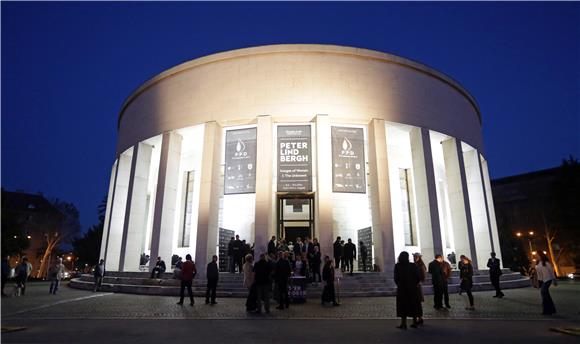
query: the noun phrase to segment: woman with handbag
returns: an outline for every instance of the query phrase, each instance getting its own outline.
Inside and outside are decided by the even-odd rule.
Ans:
[[[466,292],[468,299],[468,306],[464,309],[469,310],[474,310],[474,299],[471,291],[473,284],[473,267],[471,261],[468,257],[462,255],[462,258],[460,266],[460,292]]]

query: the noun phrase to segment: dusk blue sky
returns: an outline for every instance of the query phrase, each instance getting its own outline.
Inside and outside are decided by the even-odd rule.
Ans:
[[[10,190],[21,189],[72,202],[79,208],[84,229],[97,222],[97,206],[106,194],[115,151],[117,114],[125,98],[143,82],[166,69],[182,62],[216,52],[258,45],[285,43],[313,43],[355,46],[396,54],[428,65],[454,78],[476,98],[482,113],[485,148],[492,179],[557,166],[570,154],[580,158],[580,3],[314,3],[79,3],[63,2],[57,3],[1,2],[1,42],[2,186]]]

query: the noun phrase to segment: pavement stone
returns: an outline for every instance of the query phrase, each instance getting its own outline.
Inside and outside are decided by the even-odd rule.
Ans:
[[[275,302],[271,302],[271,313],[258,315],[245,313],[245,299],[227,298],[218,299],[218,304],[213,306],[205,305],[203,298],[196,298],[195,307],[190,307],[187,300],[183,306],[176,305],[177,297],[103,293],[97,293],[69,288],[63,285],[58,295],[49,295],[47,282],[29,283],[26,297],[3,297],[1,305],[2,322],[19,319],[209,319],[340,319],[395,319],[395,297],[343,298],[339,307],[322,307],[318,299],[312,299],[304,304],[291,305],[288,310],[277,310]],[[551,288],[551,293],[558,311],[557,315],[550,317],[542,316],[539,289],[525,288],[505,290],[506,297],[502,299],[493,298],[493,292],[474,292],[476,311],[464,310],[466,297],[455,294],[450,295],[452,309],[441,311],[433,310],[432,296],[426,296],[423,306],[426,320],[431,319],[499,319],[522,320],[557,320],[576,321],[580,320],[580,282],[561,282],[558,287]]]

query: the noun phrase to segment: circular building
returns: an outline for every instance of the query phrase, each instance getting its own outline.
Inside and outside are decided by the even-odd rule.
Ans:
[[[473,97],[453,79],[420,63],[381,52],[343,46],[298,44],[262,46],[213,54],[184,63],[161,73],[142,85],[125,101],[119,114],[116,156],[111,175],[101,253],[110,271],[139,271],[156,262],[152,258],[147,264],[144,255],[170,260],[173,255],[192,254],[198,266],[204,266],[214,253],[220,256],[220,268],[227,269],[227,244],[234,234],[254,245],[256,253],[264,252],[272,235],[293,242],[299,237],[317,238],[323,255],[333,256],[333,242],[337,237],[367,244],[368,262],[382,271],[391,270],[399,251],[421,252],[427,262],[438,252],[451,259],[462,254],[472,258],[475,268],[485,269],[490,251],[501,253],[481,132],[481,114]]]

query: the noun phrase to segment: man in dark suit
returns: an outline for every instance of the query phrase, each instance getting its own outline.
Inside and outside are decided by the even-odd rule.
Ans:
[[[295,259],[295,260],[300,258],[302,252],[303,244],[300,237],[297,237],[296,242],[293,247],[293,251]]]
[[[280,253],[278,262],[276,264],[275,278],[278,289],[280,294],[279,299],[279,305],[276,309],[280,309],[289,308],[288,282],[289,277],[290,279],[292,269],[290,263],[287,258],[287,253]]]
[[[336,268],[340,268],[340,264],[342,253],[341,238],[339,235],[333,245],[333,249],[335,265],[334,267]]]
[[[496,293],[493,297],[502,298],[504,295],[500,288],[500,277],[502,274],[500,260],[496,258],[495,252],[491,252],[491,257],[488,261],[487,266],[489,268],[490,278],[491,282],[495,289]]]
[[[346,264],[347,271],[351,271],[350,272],[351,277],[353,274],[353,264],[354,260],[356,257],[356,247],[354,243],[351,242],[353,241],[349,238],[347,243],[344,246],[344,256]]]
[[[213,255],[212,260],[207,266],[206,274],[207,280],[207,286],[205,300],[205,304],[210,304],[210,293],[211,295],[211,304],[213,305],[217,304],[216,299],[216,294],[217,286],[219,278],[219,271],[217,263],[218,258],[217,255]]]
[[[276,254],[276,237],[274,236],[272,236],[270,242],[269,240],[267,251],[268,255],[272,254]]]
[[[438,310],[443,308],[443,292],[445,281],[445,277],[442,264],[443,259],[441,254],[436,254],[434,259],[430,264],[429,262],[428,271],[432,277],[432,282],[434,294],[434,308]]]
[[[235,264],[238,268],[238,273],[243,273],[243,269],[242,267],[243,263],[242,261],[244,256],[245,246],[239,238],[239,234],[234,237],[236,238],[233,244],[233,255]]]
[[[231,240],[228,244],[227,252],[228,258],[228,269],[230,273],[235,273],[235,267],[234,248],[235,238],[231,236]]]

